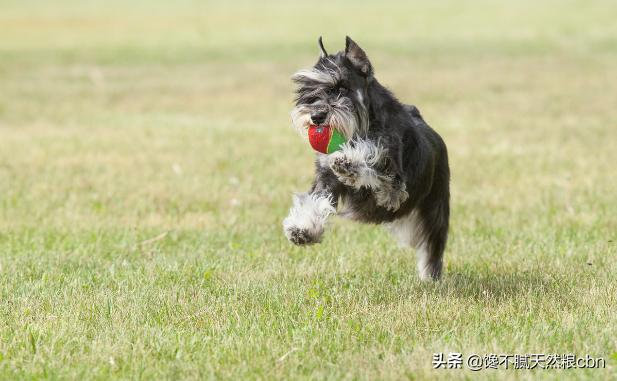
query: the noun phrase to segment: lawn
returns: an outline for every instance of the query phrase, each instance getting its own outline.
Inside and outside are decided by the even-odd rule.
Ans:
[[[246,2],[78,1],[58,2],[3,0],[0,4],[0,379],[294,379],[617,379],[617,127],[617,5],[612,1],[424,2]],[[452,218],[443,279],[437,283],[421,283],[416,276],[414,252],[399,248],[383,228],[333,218],[322,244],[306,248],[293,247],[283,236],[281,222],[288,212],[292,193],[309,189],[313,166],[313,150],[289,127],[293,90],[289,75],[317,60],[319,34],[331,52],[342,48],[347,33],[364,48],[374,63],[377,78],[406,102],[415,104],[448,144],[452,174]],[[433,369],[433,353],[492,354],[571,354],[605,358],[605,369],[502,369],[497,370]]]

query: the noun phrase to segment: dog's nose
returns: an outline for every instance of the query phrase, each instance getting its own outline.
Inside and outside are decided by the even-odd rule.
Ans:
[[[320,125],[325,121],[327,113],[325,112],[315,112],[317,113],[312,113],[311,116],[312,123],[316,125]]]

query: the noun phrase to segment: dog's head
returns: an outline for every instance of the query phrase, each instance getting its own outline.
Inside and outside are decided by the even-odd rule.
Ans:
[[[292,76],[292,80],[298,85],[295,108],[291,112],[293,126],[303,134],[310,125],[328,125],[336,129],[348,139],[352,139],[357,134],[365,134],[368,129],[368,89],[373,77],[373,68],[365,53],[351,38],[347,37],[345,50],[332,55],[327,54],[320,37],[318,41],[321,51],[319,59],[312,69],[300,70]]]

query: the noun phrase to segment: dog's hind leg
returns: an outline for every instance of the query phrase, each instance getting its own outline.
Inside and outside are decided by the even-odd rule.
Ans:
[[[418,274],[422,280],[436,280],[440,278],[442,272],[443,262],[443,256],[446,244],[448,231],[449,205],[447,200],[443,201],[430,203],[422,205],[415,209],[408,215],[389,224],[389,228],[401,245],[416,248],[417,264]]]
[[[416,245],[417,255],[417,265],[420,278],[424,280],[431,279],[437,280],[441,276],[443,264],[443,256],[446,246],[448,231],[449,209],[448,200],[439,200],[425,205],[421,205],[419,211],[422,227],[422,240]]]

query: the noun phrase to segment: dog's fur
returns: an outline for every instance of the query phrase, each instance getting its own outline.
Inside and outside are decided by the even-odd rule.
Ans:
[[[329,125],[343,134],[348,140],[340,150],[329,155],[317,154],[315,179],[308,193],[296,194],[289,216],[283,222],[285,235],[293,244],[302,245],[320,242],[327,218],[340,206],[339,214],[361,222],[387,224],[400,243],[416,248],[419,275],[423,279],[438,279],[441,275],[443,254],[447,241],[449,217],[449,170],[446,146],[440,136],[426,124],[416,107],[402,104],[375,79],[373,68],[364,51],[347,36],[345,50],[332,55],[327,54],[320,39],[321,56],[312,69],[299,71],[291,78],[298,85],[296,105],[291,114],[294,127],[304,134],[310,124]]]

